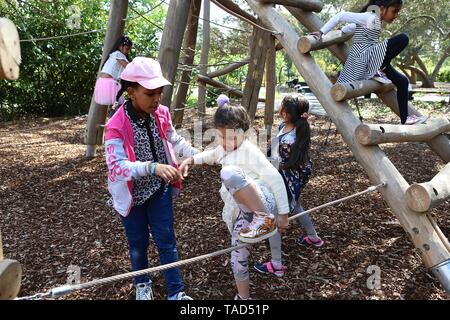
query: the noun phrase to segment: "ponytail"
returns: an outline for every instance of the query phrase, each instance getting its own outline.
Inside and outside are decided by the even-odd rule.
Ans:
[[[309,101],[303,98],[295,98],[288,96],[283,99],[281,111],[285,112],[290,116],[290,121],[294,123],[296,130],[296,138],[295,142],[292,146],[288,161],[282,167],[282,169],[295,169],[306,164],[310,160],[309,153],[311,137],[311,133],[309,123],[307,120],[307,113],[309,109]]]
[[[395,5],[402,5],[404,1],[400,0],[369,0],[367,4],[359,11],[362,12],[366,12],[369,7],[373,5],[375,5],[381,7],[381,6],[385,7],[389,7]]]

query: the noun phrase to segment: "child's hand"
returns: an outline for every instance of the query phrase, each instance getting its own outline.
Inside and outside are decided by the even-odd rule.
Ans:
[[[181,178],[183,179],[188,176],[189,164],[190,166],[193,162],[193,160],[192,158],[188,158],[183,161],[179,167],[179,171],[181,175]]]
[[[287,229],[289,225],[288,214],[279,214],[277,220],[277,227],[280,234],[283,234]]]
[[[181,175],[179,173],[177,169],[170,165],[162,164],[157,164],[155,170],[155,174],[163,179],[166,183],[170,183],[181,179]]]
[[[309,35],[313,36],[315,39],[320,41],[322,38],[323,33],[320,31],[316,31],[309,34]]]

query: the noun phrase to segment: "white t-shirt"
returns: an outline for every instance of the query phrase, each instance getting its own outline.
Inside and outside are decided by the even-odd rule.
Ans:
[[[124,68],[118,61],[119,60],[123,60],[127,62],[129,62],[128,61],[125,55],[121,52],[117,50],[110,54],[101,71],[102,73],[106,73],[112,76],[114,79],[119,80],[120,78],[121,73],[123,72]]]

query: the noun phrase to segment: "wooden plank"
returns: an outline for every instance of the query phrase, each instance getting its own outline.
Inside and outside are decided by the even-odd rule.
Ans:
[[[242,105],[247,111],[252,122],[255,118],[256,112],[260,88],[261,87],[265,64],[260,62],[266,60],[267,48],[271,34],[259,28],[254,28],[250,48],[250,59],[246,81],[244,89],[244,95],[242,101]],[[261,23],[258,19],[258,24],[261,25]]]
[[[183,61],[183,65],[192,65],[194,61],[197,38],[199,16],[201,5],[201,0],[192,0],[187,25],[187,29],[185,34],[184,45],[183,44],[185,55]],[[186,106],[186,99],[189,88],[189,84],[191,80],[191,76],[192,70],[188,69],[189,70],[183,70],[181,76],[176,95],[175,101],[173,105],[174,109],[174,123],[176,128],[181,127],[183,122],[184,110]]]
[[[379,92],[392,90],[396,87],[392,84],[383,84],[374,80],[365,80],[361,81],[357,81],[350,83],[338,83],[334,85],[331,90],[331,95],[335,101],[342,101],[360,96],[364,96],[373,92]]]
[[[348,103],[343,102],[339,103],[333,100],[330,93],[331,83],[324,73],[309,54],[302,54],[298,52],[297,45],[299,36],[284,18],[277,11],[254,0],[246,0],[252,9],[264,23],[268,27],[279,32],[283,32],[283,36],[277,36],[283,47],[326,111],[336,126],[355,157],[366,171],[372,183],[377,184],[381,182],[387,182],[387,186],[380,191],[422,257],[425,266],[432,267],[450,259],[450,253],[440,239],[436,231],[426,216],[410,210],[405,201],[398,201],[404,198],[406,190],[409,186],[407,182],[378,146],[366,147],[355,142],[354,132],[360,122],[353,113]]]
[[[12,21],[6,18],[0,18],[0,79],[13,80],[17,80],[19,76],[19,66],[21,62],[21,58],[20,43],[19,35],[17,29]]]
[[[362,124],[357,127],[355,133],[357,141],[361,144],[366,146],[375,145],[386,143],[413,142],[425,142],[430,140],[442,133],[450,131],[450,121],[445,118],[436,118],[434,119],[430,119],[425,123],[418,125],[404,125],[382,124]]]
[[[431,181],[423,183],[414,184],[409,187],[406,192],[406,200],[410,209],[419,212],[426,212],[446,201],[450,196],[450,163],[448,163]]]
[[[281,5],[294,7],[304,9],[302,10],[308,11],[321,12],[323,8],[323,4],[321,1],[317,0],[261,0],[259,1],[265,4],[277,4]]]
[[[119,37],[123,35],[126,15],[127,15],[128,4],[128,0],[112,0],[109,15],[109,19],[107,31],[105,37],[103,48],[102,58],[100,63],[98,72],[100,72],[104,61],[108,58],[108,55],[114,43]],[[94,94],[92,94],[87,123],[85,133],[85,137],[84,141],[87,146],[86,153],[87,158],[91,158],[95,156],[99,133],[98,132],[98,124],[105,124],[108,106],[102,106],[95,103]]]
[[[164,77],[173,84],[170,86],[165,86],[163,90],[163,96],[160,104],[171,107],[172,95],[174,88],[174,83],[177,71],[183,38],[187,23],[191,0],[171,0],[169,6],[165,22],[164,30],[162,35],[158,57]]]
[[[310,35],[300,37],[298,44],[298,48],[301,53],[309,53],[307,52],[323,49],[335,44],[342,43],[352,38],[354,33],[344,33],[340,30],[333,30],[323,36],[321,40],[317,40],[317,39]]]
[[[0,261],[0,300],[11,300],[16,297],[20,290],[21,281],[22,273],[22,269],[20,263],[14,260],[6,259]]]

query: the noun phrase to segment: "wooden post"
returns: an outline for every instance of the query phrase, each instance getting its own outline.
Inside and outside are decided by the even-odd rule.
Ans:
[[[0,18],[0,79],[14,80],[18,79],[19,75],[19,66],[21,62],[21,58],[20,43],[19,35],[17,29],[12,21],[6,18]]]
[[[231,95],[241,98],[243,97],[243,92],[237,89],[235,89],[221,82],[214,79],[212,79],[206,76],[198,75],[198,77],[197,81],[205,85],[207,84],[216,88],[221,89]],[[261,98],[257,101],[261,102],[265,102],[265,99]]]
[[[266,68],[266,78],[265,76],[266,84],[266,96],[265,109],[264,122],[266,127],[266,131],[268,135],[270,135],[274,119],[275,98],[276,76],[276,58],[275,41],[275,37],[269,36],[269,42],[267,47]]]
[[[200,59],[200,65],[199,76],[206,76],[207,72],[207,68],[209,52],[210,42],[210,0],[203,0],[203,41]],[[203,119],[206,111],[206,85],[200,85],[198,89],[198,113],[200,118]]]
[[[102,58],[100,63],[98,72],[101,72],[101,67],[106,59],[114,43],[119,37],[123,35],[128,6],[128,0],[111,0],[111,6],[109,16],[108,28],[105,37],[103,48]],[[87,158],[91,158],[95,156],[96,150],[96,145],[100,144],[103,142],[98,140],[98,135],[99,125],[104,125],[105,123],[108,106],[98,105],[95,102],[93,93],[91,100],[85,134],[85,144],[87,145],[86,154]]]
[[[450,253],[440,239],[436,230],[425,215],[419,214],[409,209],[404,198],[408,183],[380,148],[376,146],[366,147],[355,142],[354,133],[356,128],[360,123],[353,113],[350,106],[346,102],[339,103],[335,102],[330,95],[331,83],[323,72],[310,55],[299,53],[297,48],[298,36],[296,32],[278,12],[269,6],[265,6],[255,0],[247,0],[248,4],[268,28],[284,33],[277,37],[301,74],[307,81],[311,89],[336,126],[355,157],[365,170],[373,184],[386,182],[387,186],[379,190],[419,252],[426,267],[434,267],[450,259]],[[446,286],[445,290],[450,291],[450,287],[444,283],[450,279],[450,273],[441,277],[441,282]]]
[[[450,163],[448,163],[431,181],[412,185],[406,190],[406,198],[409,208],[417,212],[426,212],[442,203],[450,197]]]
[[[311,12],[305,11],[299,8],[290,7],[286,7],[291,14],[310,31],[318,31],[324,24],[319,17]],[[442,135],[438,135],[432,140],[427,143],[434,152],[446,162],[450,162],[450,140],[446,137]],[[396,94],[396,90],[393,90],[378,94],[379,98],[388,106],[390,107],[393,112],[399,115],[399,109]],[[327,48],[344,64],[348,55],[348,48],[344,43],[333,45]],[[409,102],[408,106],[410,114],[421,115],[418,113]]]
[[[311,51],[319,50],[330,46],[336,44],[345,42],[353,37],[354,33],[344,33],[340,30],[333,30],[328,33],[322,37],[320,41],[309,35],[300,37],[298,44],[298,48],[301,53],[307,53]]]
[[[192,65],[194,61],[196,44],[198,27],[198,23],[201,5],[201,0],[192,0],[187,24],[187,28],[184,41],[185,55],[183,62],[184,65]],[[174,104],[174,119],[175,127],[178,128],[182,126],[184,113],[184,109],[186,106],[186,99],[192,72],[190,69],[182,71],[180,83],[179,83]]]
[[[246,81],[244,89],[244,95],[242,101],[242,105],[248,112],[252,122],[255,118],[259,93],[263,77],[265,64],[260,61],[266,61],[267,47],[271,34],[265,31],[255,27],[253,32],[250,50],[250,59]],[[257,23],[261,25],[259,18]]]
[[[281,5],[294,7],[304,9],[302,10],[309,11],[320,12],[323,8],[323,4],[321,1],[317,0],[260,0],[260,2],[267,4],[277,4]]]
[[[381,124],[362,124],[357,127],[355,133],[357,141],[364,145],[376,145],[384,143],[405,142],[425,142],[430,140],[442,133],[450,131],[450,121],[445,118],[437,118],[433,119],[429,119],[426,123],[418,125],[403,125]]]
[[[170,107],[171,111],[173,110],[171,104],[175,78],[177,71],[180,53],[183,40],[183,36],[186,28],[188,17],[191,0],[171,0],[169,6],[165,22],[164,30],[162,35],[160,47],[158,54],[158,61],[160,62],[162,71],[164,76],[173,85],[169,86],[165,86],[163,90],[163,96],[161,100],[161,104]]]
[[[207,74],[207,77],[212,78],[218,77],[229,73],[249,63],[249,60],[244,60],[246,61],[242,61],[231,64],[230,65],[218,70],[216,70]]]
[[[255,23],[257,23],[257,19],[252,15],[244,10],[237,4],[235,3],[231,0],[212,0],[216,5],[220,7],[220,5],[221,5],[226,8],[240,16],[245,18]]]
[[[392,90],[396,87],[392,84],[383,84],[374,80],[365,80],[361,81],[357,81],[350,83],[338,83],[334,85],[331,90],[331,95],[335,101],[341,101],[361,96],[364,96],[373,92],[387,91]]]

